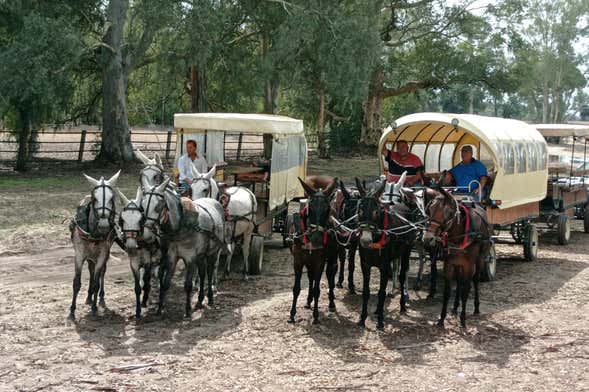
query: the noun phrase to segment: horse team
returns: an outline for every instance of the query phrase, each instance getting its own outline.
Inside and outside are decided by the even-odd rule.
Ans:
[[[311,176],[304,180],[299,179],[306,195],[298,211],[288,217],[288,242],[293,258],[295,278],[289,321],[294,324],[303,271],[306,267],[309,285],[306,306],[313,309],[313,323],[319,323],[320,282],[325,269],[328,282],[329,311],[335,310],[335,287],[343,288],[347,253],[349,293],[356,293],[353,279],[355,254],[359,252],[362,275],[362,305],[358,325],[364,328],[368,313],[371,268],[375,267],[381,272],[376,311],[378,329],[384,328],[384,305],[388,281],[397,277],[393,265],[399,265],[400,313],[406,313],[408,299],[407,278],[411,249],[423,249],[429,252],[434,273],[436,269],[436,259],[443,259],[445,284],[442,309],[438,325],[443,328],[453,281],[456,281],[456,295],[452,310],[456,314],[461,303],[460,324],[465,327],[466,308],[472,281],[474,288],[474,314],[479,313],[479,279],[492,240],[484,208],[459,202],[443,188],[425,188],[417,190],[403,187],[404,176],[394,185],[381,178],[367,185],[356,179],[356,187],[347,187],[336,178],[325,176]],[[159,279],[159,299],[157,314],[162,313],[178,260],[182,259],[185,264],[184,288],[186,297],[185,316],[190,317],[192,310],[193,281],[199,282],[197,307],[202,307],[206,292],[209,305],[213,304],[218,267],[222,255],[227,255],[223,274],[228,274],[235,248],[240,244],[243,255],[243,275],[247,280],[249,247],[252,234],[255,230],[256,196],[246,187],[220,188],[214,179],[215,167],[207,173],[200,173],[193,167],[192,199],[180,197],[166,174],[159,156],[151,160],[137,150],[136,155],[144,164],[135,198],[130,200],[116,186],[119,173],[107,180],[86,177],[92,188],[91,194],[80,206],[70,226],[75,254],[75,271],[70,319],[74,320],[83,264],[87,260],[90,277],[87,302],[95,316],[99,305],[104,305],[104,277],[111,246],[116,241],[128,254],[133,275],[136,299],[135,318],[140,320],[142,308],[147,306],[153,276]],[[124,205],[119,215],[116,210],[115,193]],[[431,273],[430,296],[435,292],[435,274]]]

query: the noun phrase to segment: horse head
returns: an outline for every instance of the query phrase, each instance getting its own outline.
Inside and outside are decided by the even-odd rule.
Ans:
[[[331,196],[338,186],[338,179],[336,178],[328,185],[326,189],[315,189],[300,178],[298,178],[308,198],[307,206],[302,218],[306,227],[306,234],[310,241],[312,247],[317,248],[325,246],[325,239],[327,234],[329,219],[331,208],[330,200]]]
[[[345,221],[350,221],[356,214],[358,202],[360,199],[360,193],[356,190],[350,190],[346,189],[344,183],[340,181],[340,189],[344,199],[343,204],[341,210],[341,214],[339,218]],[[348,227],[352,227],[355,226],[355,222],[349,222],[345,225]]]
[[[98,223],[97,225],[99,233],[104,234],[109,232],[112,228],[115,212],[114,188],[115,186],[121,171],[120,170],[108,180],[105,180],[103,176],[98,180],[95,179],[85,174],[84,175],[88,182],[92,185],[91,200],[93,214]]]
[[[218,186],[214,178],[216,171],[216,166],[213,166],[209,172],[203,174],[198,171],[195,166],[191,162],[191,167],[193,178],[191,186],[192,194],[192,200],[196,200],[200,198],[212,198],[217,199],[219,191]]]
[[[361,196],[357,205],[357,218],[360,238],[359,241],[362,247],[367,248],[379,241],[377,237],[383,233],[384,226],[385,212],[381,206],[380,202],[380,198],[386,186],[386,182],[382,181],[378,187],[367,192],[360,180],[356,177],[356,183]]]
[[[458,204],[451,194],[447,192],[444,188],[440,187],[438,191],[427,187],[424,194],[425,208],[425,214],[429,222],[428,227],[423,234],[423,243],[429,247],[434,247],[436,242],[440,240],[442,233],[447,232],[451,227],[454,222],[459,216]]]
[[[122,230],[126,249],[131,250],[137,249],[137,241],[142,234],[143,230],[144,218],[143,212],[141,205],[143,194],[142,188],[138,187],[135,200],[128,200],[119,188],[115,188],[124,206],[120,215],[120,226]]]
[[[157,236],[156,232],[161,224],[165,222],[166,219],[167,207],[165,196],[165,191],[170,179],[168,178],[161,184],[156,186],[152,186],[148,191],[144,191],[141,203],[141,208],[143,209],[145,220],[143,232],[143,240],[148,243],[154,242]]]
[[[135,152],[135,156],[145,165],[141,171],[140,180],[141,184],[160,185],[165,179],[165,175],[162,161],[159,155],[156,152],[154,159],[150,159],[146,156],[138,149]],[[144,189],[149,189],[151,186],[144,186]]]

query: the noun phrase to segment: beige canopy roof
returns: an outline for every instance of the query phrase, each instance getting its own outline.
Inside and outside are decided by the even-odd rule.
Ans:
[[[501,200],[500,208],[506,208],[542,200],[546,196],[547,173],[547,145],[542,135],[532,126],[522,121],[468,114],[434,113],[416,113],[399,118],[384,130],[379,143],[379,154],[383,153],[385,146],[391,147],[398,140],[408,141],[412,152],[419,156],[424,163],[427,172],[438,172],[456,165],[460,160],[460,150],[463,145],[470,145],[474,147],[475,157],[485,163],[495,176],[494,183],[491,194],[492,199]],[[380,165],[384,169],[384,161]]]
[[[533,126],[544,136],[565,137],[585,137],[589,136],[589,125],[569,124],[537,124]]]
[[[190,133],[204,132],[205,130],[228,131],[253,134],[294,135],[304,135],[303,121],[284,116],[259,114],[219,113],[181,113],[174,115],[174,127],[179,131]]]

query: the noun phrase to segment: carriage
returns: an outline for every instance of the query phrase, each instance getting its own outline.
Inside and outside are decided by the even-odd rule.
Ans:
[[[307,145],[302,121],[284,116],[255,114],[209,113],[174,114],[174,125],[176,132],[176,160],[185,152],[185,145],[188,140],[196,140],[198,147],[198,152],[204,154],[210,166],[217,165],[215,180],[221,184],[244,186],[249,188],[257,198],[256,229],[251,243],[249,269],[252,274],[260,273],[263,257],[264,239],[269,238],[274,231],[284,235],[289,202],[303,196],[303,190],[297,177],[305,178],[307,165]]]
[[[547,143],[540,133],[533,127],[521,121],[467,114],[429,113],[418,113],[401,117],[384,130],[379,143],[379,152],[392,149],[396,141],[407,140],[411,152],[419,156],[424,162],[426,178],[438,179],[445,170],[449,170],[460,161],[460,151],[465,144],[473,147],[473,156],[484,164],[488,171],[490,180],[486,192],[489,196],[482,201],[486,208],[489,222],[494,228],[494,243],[505,239],[499,236],[500,231],[509,231],[516,243],[523,244],[524,258],[529,261],[536,260],[538,245],[538,231],[535,223],[541,215],[540,203],[546,196],[546,185],[548,177],[547,156]],[[492,246],[482,276],[485,280],[494,280],[496,271],[496,259],[494,246]],[[457,199],[467,202],[482,202],[469,194],[462,194],[455,189],[451,189]],[[383,158],[380,162],[381,173],[385,171],[386,164]]]
[[[587,149],[587,137],[589,137],[589,127],[585,125],[569,124],[539,124],[535,126],[542,135],[549,141],[555,139],[572,138],[572,149],[570,155],[570,161],[565,147],[552,146],[553,154],[549,154],[548,161],[549,178],[547,184],[547,196],[541,203],[540,216],[538,221],[546,231],[556,231],[559,244],[565,245],[570,241],[571,219],[575,217],[584,220],[584,232],[589,233],[589,211],[586,207],[589,202],[587,188],[589,184],[586,167]],[[578,141],[582,142],[582,156],[575,157],[575,148]]]

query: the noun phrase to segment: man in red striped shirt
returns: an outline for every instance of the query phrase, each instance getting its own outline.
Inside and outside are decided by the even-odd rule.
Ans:
[[[419,184],[423,184],[423,176],[424,166],[420,158],[416,155],[410,152],[407,141],[403,140],[396,141],[396,151],[388,150],[385,149],[383,154],[388,165],[388,171],[386,168],[385,171],[388,182],[397,182],[402,174],[406,171],[408,175],[404,183],[408,186],[413,186]]]

